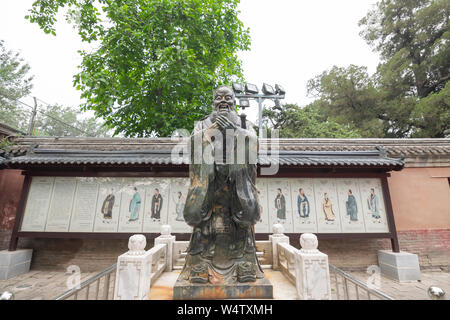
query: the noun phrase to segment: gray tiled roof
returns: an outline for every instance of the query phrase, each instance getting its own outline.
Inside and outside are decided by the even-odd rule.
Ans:
[[[428,139],[388,139],[376,138],[340,139],[318,138],[293,138],[291,139],[279,139],[279,150],[292,151],[368,151],[372,150],[377,146],[382,146],[387,152],[388,156],[392,156],[397,157],[403,155],[407,157],[428,156],[446,156],[450,155],[450,138]],[[177,144],[181,142],[179,140],[167,138],[81,138],[59,137],[17,137],[13,139],[16,144],[13,151],[18,154],[22,154],[32,146],[43,149],[84,150],[97,150],[106,151],[129,150],[161,150],[169,152]],[[261,149],[267,149],[271,142],[271,139],[260,139],[260,145]]]
[[[179,157],[173,158],[170,152],[158,150],[124,151],[60,150],[53,150],[37,149],[33,151],[21,156],[11,158],[6,162],[13,167],[19,167],[29,165],[61,165],[66,166],[93,165],[97,166],[108,165],[135,165],[139,166],[144,165],[180,165],[189,163],[189,159]],[[403,160],[399,159],[390,158],[384,155],[384,152],[378,150],[366,151],[320,151],[310,152],[288,151],[280,150],[278,154],[266,154],[262,151],[258,157],[258,163],[261,165],[279,164],[281,166],[299,166],[326,167],[337,166],[378,167],[400,169],[403,167]]]
[[[411,167],[432,166],[448,166],[450,162],[450,139],[446,138],[434,139],[392,139],[370,138],[349,139],[307,138],[297,138],[293,139],[278,139],[278,145],[281,155],[279,160],[260,155],[259,164],[265,164],[277,161],[284,166],[306,166],[310,165],[323,166],[339,165],[352,166],[382,166],[386,165],[398,166],[398,159],[404,157],[405,166]],[[15,146],[7,156],[12,159],[6,162],[17,167],[23,164],[85,164],[135,164],[139,165],[152,164],[156,165],[175,164],[170,158],[170,154],[174,146],[185,143],[179,139],[163,138],[81,138],[59,137],[14,137]],[[373,152],[378,146],[386,151],[384,157],[368,158],[362,153],[357,156],[349,156],[347,152]],[[260,139],[260,151],[271,149],[272,139]],[[45,154],[39,150],[60,150],[61,153]],[[329,156],[334,152],[342,153],[333,159]]]

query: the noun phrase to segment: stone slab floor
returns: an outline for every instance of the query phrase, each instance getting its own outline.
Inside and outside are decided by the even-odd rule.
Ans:
[[[27,273],[8,280],[0,280],[0,292],[6,291],[12,291],[15,295],[15,300],[48,300],[53,299],[67,290],[67,280],[71,275],[61,271],[37,270],[32,270]],[[447,299],[450,299],[450,273],[443,271],[422,271],[422,282],[399,283],[381,276],[380,281],[380,290],[395,299],[418,300],[428,299],[427,292],[428,287],[432,285],[436,285],[442,288],[447,294]],[[266,269],[265,273],[268,279],[274,284],[274,298],[278,299],[291,300],[296,298],[296,293],[295,286],[288,281],[280,272]],[[151,300],[172,299],[172,287],[179,275],[179,271],[175,271],[170,273],[163,273],[152,286],[149,297]],[[369,275],[362,272],[348,272],[354,277],[364,282],[368,279]],[[96,272],[81,274],[81,282],[96,274]],[[89,298],[93,300],[95,293],[95,286],[91,286],[89,293]],[[336,300],[336,291],[333,277],[332,280],[332,296]],[[80,298],[84,298],[86,293],[85,290],[79,294]],[[349,284],[349,291],[354,293],[354,289]],[[112,296],[112,286],[108,295]],[[366,295],[360,294],[361,298],[365,298]],[[115,281],[113,276],[111,280]]]

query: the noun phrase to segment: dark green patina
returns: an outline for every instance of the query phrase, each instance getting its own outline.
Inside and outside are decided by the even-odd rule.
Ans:
[[[193,229],[185,265],[177,283],[210,285],[219,290],[217,286],[228,286],[241,283],[254,283],[265,278],[256,256],[254,225],[260,218],[260,209],[256,185],[256,161],[252,163],[252,152],[256,160],[257,150],[257,137],[250,122],[243,123],[235,111],[235,97],[233,91],[228,86],[221,86],[214,93],[213,112],[205,119],[197,123],[191,136],[190,186],[184,210],[184,219]],[[208,161],[202,156],[200,161],[195,161],[195,153],[212,149],[212,155],[223,154],[223,160],[230,160],[232,152],[235,161],[230,162],[218,160]],[[245,161],[238,161],[238,151],[244,146],[246,153]],[[218,138],[217,131],[222,133],[223,141]],[[224,139],[226,131],[229,139]],[[245,141],[244,145],[238,142]],[[189,285],[190,288],[198,287]]]

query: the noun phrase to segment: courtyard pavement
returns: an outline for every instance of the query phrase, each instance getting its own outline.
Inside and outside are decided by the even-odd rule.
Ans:
[[[0,280],[0,292],[7,291],[13,292],[16,300],[51,300],[68,290],[67,283],[69,279],[72,275],[68,274],[63,271],[41,270],[32,270],[27,273],[8,280]],[[447,293],[445,298],[450,299],[450,272],[440,271],[422,271],[422,280],[405,283],[400,283],[382,276],[380,278],[380,285],[379,290],[397,300],[428,300],[427,290],[430,286],[435,285],[440,287]],[[285,278],[281,272],[268,269],[263,271],[274,286],[274,299],[292,300],[296,298],[296,290],[294,285]],[[151,289],[149,298],[152,300],[161,300],[172,299],[172,288],[180,272],[176,271],[168,273],[163,273],[155,282]],[[347,272],[364,283],[369,277],[368,273],[358,272]],[[97,274],[97,272],[81,273],[81,282]],[[334,281],[332,276],[332,296],[336,300],[336,291]],[[90,298],[92,299],[91,295],[94,290],[90,290]],[[81,292],[79,297],[85,297]],[[364,299],[364,294],[360,296]]]

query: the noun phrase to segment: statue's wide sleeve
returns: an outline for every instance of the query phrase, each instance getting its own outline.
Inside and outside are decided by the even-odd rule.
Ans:
[[[196,152],[195,148],[200,146],[197,144],[200,143],[202,148],[206,146],[209,143],[204,136],[204,131],[200,122],[195,127],[190,139],[189,149],[191,153],[191,161],[189,167],[190,186],[188,192],[183,212],[184,218],[187,224],[194,227],[199,225],[203,221],[209,219],[211,212],[211,191],[209,186],[213,179],[214,168],[212,164],[195,163],[194,154]]]
[[[232,178],[235,188],[232,215],[232,219],[241,226],[250,226],[255,224],[260,218],[260,214],[258,196],[256,185],[257,165],[256,166],[257,152],[257,138],[256,134],[252,128],[248,126],[249,129],[238,128],[236,133],[237,141],[242,140],[242,136],[240,138],[239,135],[244,135],[248,138],[245,144],[246,152],[248,155],[244,164],[238,163],[232,165]],[[239,148],[239,144],[235,144],[235,148]]]

